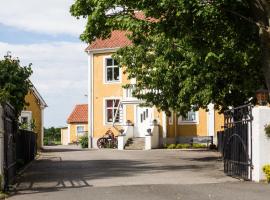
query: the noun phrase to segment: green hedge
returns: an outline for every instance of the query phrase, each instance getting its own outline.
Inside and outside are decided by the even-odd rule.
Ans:
[[[192,149],[203,148],[207,148],[207,145],[205,144],[192,144],[194,145],[189,144],[185,143],[187,144],[172,144],[166,145],[165,143],[164,148],[171,149]]]

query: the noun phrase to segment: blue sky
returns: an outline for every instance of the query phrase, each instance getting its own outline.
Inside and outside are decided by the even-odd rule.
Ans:
[[[3,57],[7,51],[11,51],[14,57],[19,57],[23,66],[32,63],[33,74],[30,79],[41,94],[45,100],[49,107],[45,111],[45,127],[56,126],[64,126],[67,118],[75,104],[88,102],[85,96],[87,92],[87,56],[84,50],[88,45],[79,41],[79,34],[83,31],[85,20],[77,20],[69,15],[69,8],[74,0],[23,0],[11,0],[7,1],[0,1],[0,56]]]

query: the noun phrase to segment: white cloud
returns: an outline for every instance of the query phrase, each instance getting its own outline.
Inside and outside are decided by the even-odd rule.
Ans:
[[[83,31],[85,20],[78,20],[70,15],[69,10],[70,7],[75,0],[0,0],[0,23],[10,26],[29,31],[33,31],[41,33],[54,34],[69,34],[74,36],[78,36]]]
[[[76,103],[87,103],[87,98],[83,95],[87,93],[87,55],[84,51],[86,45],[79,43],[73,43],[63,42],[44,44],[35,44],[21,45],[2,43],[0,41],[0,59],[7,51],[11,51],[14,57],[18,57],[21,61],[22,65],[27,65],[32,62],[33,76],[30,78],[49,106],[45,112],[45,126],[55,126],[64,125],[67,117]]]

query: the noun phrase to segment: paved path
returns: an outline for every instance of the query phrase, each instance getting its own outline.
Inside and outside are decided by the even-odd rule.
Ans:
[[[60,147],[49,147],[26,171],[19,180],[16,194],[9,199],[28,199],[62,199],[66,200],[73,199],[116,199],[183,199],[187,200],[198,199],[202,200],[207,199],[228,199],[228,195],[233,195],[232,200],[237,199],[249,200],[254,199],[258,200],[263,199],[269,199],[270,193],[270,187],[267,185],[248,183],[244,183],[224,175],[222,169],[222,163],[218,158],[218,154],[214,152],[181,151],[175,150],[130,151],[104,150],[86,150],[82,151],[75,148]]]

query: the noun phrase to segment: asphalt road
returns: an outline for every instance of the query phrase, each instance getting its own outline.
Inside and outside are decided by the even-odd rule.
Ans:
[[[113,200],[126,199],[133,200],[137,199],[142,200],[181,199],[190,200],[197,199],[204,200],[208,199],[227,200],[270,200],[270,186],[265,184],[257,184],[249,182],[244,182],[225,176],[222,169],[222,164],[218,154],[214,152],[200,151],[161,150],[143,151],[89,150],[82,151],[76,148],[68,147],[48,147],[36,161],[32,163],[22,176],[18,180],[15,192],[9,199],[14,199],[27,200],[32,199],[39,200],[54,199],[65,200],[74,199],[78,200],[83,199]]]

